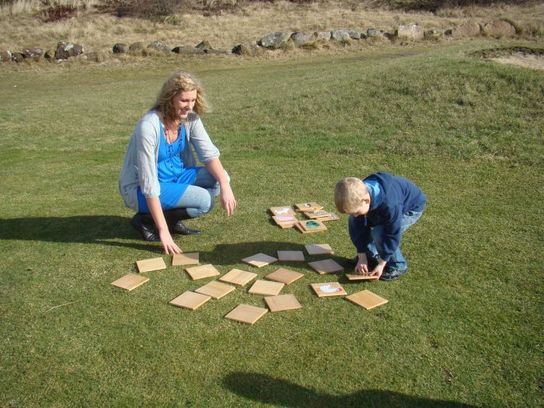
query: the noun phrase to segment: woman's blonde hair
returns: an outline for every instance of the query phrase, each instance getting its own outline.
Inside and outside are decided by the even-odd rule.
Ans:
[[[347,177],[337,182],[335,187],[334,198],[337,210],[341,213],[353,213],[359,209],[363,200],[368,193],[368,190],[365,184],[360,179],[353,177]]]
[[[196,114],[201,115],[208,111],[208,106],[205,98],[205,94],[201,83],[193,76],[190,73],[182,71],[177,71],[164,83],[153,108],[157,110],[168,120],[175,120],[175,109],[172,102],[173,98],[180,92],[192,91],[196,90],[197,94],[196,101],[193,110]]]

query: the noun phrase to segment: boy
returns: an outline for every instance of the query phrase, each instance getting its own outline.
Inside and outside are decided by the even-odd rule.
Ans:
[[[363,180],[352,177],[344,178],[337,183],[335,189],[335,204],[339,212],[349,214],[349,231],[350,237],[357,250],[357,261],[354,273],[374,275],[383,280],[394,280],[407,272],[407,263],[401,252],[400,243],[403,232],[416,222],[422,215],[426,202],[426,198],[422,191],[412,182],[404,178],[385,173],[376,173],[370,175]]]

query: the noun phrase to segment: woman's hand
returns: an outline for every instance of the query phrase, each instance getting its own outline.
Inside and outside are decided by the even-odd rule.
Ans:
[[[168,229],[159,232],[160,241],[161,241],[164,251],[167,254],[178,254],[182,252],[178,245],[174,242],[172,237]]]
[[[220,199],[222,208],[226,211],[228,216],[232,215],[237,205],[237,203],[232,190],[230,184],[226,183],[225,185],[221,187]]]

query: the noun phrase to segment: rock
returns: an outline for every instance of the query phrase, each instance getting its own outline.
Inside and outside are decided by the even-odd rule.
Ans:
[[[132,53],[141,53],[145,48],[143,42],[134,42],[136,43],[132,43],[129,47],[129,52]]]
[[[480,35],[481,29],[480,23],[472,22],[465,22],[454,28],[452,33],[452,37],[457,38],[472,37]]]
[[[46,50],[44,54],[44,57],[49,60],[53,60],[55,57],[55,50],[49,49],[50,50]]]
[[[24,55],[21,53],[17,52],[13,52],[11,57],[14,62],[20,63],[24,61]]]
[[[198,44],[197,44],[195,48],[203,51],[204,52],[210,51],[214,49],[213,48],[209,42],[205,40],[206,41],[202,41]]]
[[[367,31],[366,36],[367,34],[367,38],[384,38],[384,31],[380,29],[370,28]]]
[[[147,48],[150,49],[158,51],[167,54],[165,53],[170,53],[171,51],[170,47],[169,47],[165,44],[159,40],[155,40],[148,44]]]
[[[193,47],[180,46],[176,46],[170,51],[177,54],[193,55],[198,54],[203,54],[206,52],[202,49],[201,49]]]
[[[340,42],[348,42],[353,39],[357,40],[361,39],[361,34],[353,30],[349,29],[339,29],[337,30],[331,31],[331,39]]]
[[[430,40],[437,40],[443,37],[444,35],[444,31],[435,29],[432,29],[425,31],[424,36],[425,39]]]
[[[496,38],[509,37],[513,37],[516,33],[516,29],[514,25],[507,21],[503,20],[495,20],[494,22],[488,23],[483,26],[483,33],[488,36]]]
[[[43,49],[36,47],[32,47],[34,48],[24,49],[22,52],[23,56],[28,59],[32,59],[36,61],[40,59],[43,55],[44,53]]]
[[[331,38],[331,32],[329,31],[322,31],[318,32],[315,32],[314,34],[316,41],[329,41]]]
[[[258,56],[263,54],[264,53],[264,49],[255,44],[238,44],[232,49],[232,53],[237,55],[250,56]]]
[[[55,51],[54,58],[58,60],[63,60],[79,55],[83,53],[83,47],[80,45],[71,43],[59,42]]]
[[[397,37],[401,40],[416,40],[414,41],[420,40],[424,38],[424,34],[423,30],[419,25],[415,24],[408,24],[406,25],[399,25],[397,32]]]
[[[271,49],[275,49],[286,48],[289,44],[291,38],[292,32],[275,32],[270,34],[269,34],[262,38],[258,41],[258,45],[265,48]]]
[[[113,46],[112,50],[114,54],[120,54],[125,53],[127,52],[129,48],[127,44],[121,43],[117,43]]]
[[[12,52],[8,50],[0,50],[0,62],[3,62],[12,61]]]
[[[299,47],[314,44],[316,41],[316,37],[315,33],[310,33],[296,32],[291,35],[291,39],[293,43],[296,47]]]

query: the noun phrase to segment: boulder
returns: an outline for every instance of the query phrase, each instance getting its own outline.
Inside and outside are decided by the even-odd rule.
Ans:
[[[333,40],[339,42],[349,42],[351,39],[350,35],[348,31],[343,29],[339,29],[341,30],[335,30],[331,31],[331,40]]]
[[[424,37],[425,39],[430,40],[438,40],[444,36],[444,32],[443,30],[431,29],[426,31],[425,30]]]
[[[416,41],[424,38],[424,33],[422,28],[417,24],[408,24],[406,25],[399,25],[397,32],[397,37],[401,40],[412,40]]]
[[[11,61],[12,59],[12,52],[8,50],[0,50],[0,62],[4,62]]]
[[[277,49],[284,48],[288,46],[291,39],[292,32],[275,32],[269,34],[262,38],[258,41],[258,45],[265,48],[272,49]]]
[[[54,58],[58,60],[64,60],[76,56],[83,54],[83,46],[76,44],[71,43],[59,42],[55,51]]]
[[[113,46],[112,50],[114,54],[119,54],[126,53],[129,49],[128,45],[123,43],[117,43]]]
[[[155,40],[148,44],[147,47],[149,49],[161,52],[166,54],[171,52],[171,49],[165,44],[159,40]]]
[[[452,37],[457,38],[472,37],[480,35],[481,29],[480,23],[472,22],[465,22],[454,28],[452,32]]]
[[[327,41],[331,40],[331,32],[329,31],[318,31],[320,32],[315,32],[314,35],[316,39],[316,41]]]
[[[19,63],[23,62],[24,60],[24,55],[21,53],[17,52],[13,52],[12,55],[12,61]]]
[[[297,47],[305,46],[313,44],[316,42],[316,37],[315,33],[310,33],[296,32],[291,35],[291,39],[294,45]]]
[[[514,25],[507,21],[503,20],[495,20],[494,22],[488,23],[483,26],[483,33],[488,36],[496,38],[509,37],[513,37],[516,33],[516,29]]]
[[[53,60],[55,57],[55,50],[51,49],[47,50],[46,50],[44,54],[44,57],[49,60]]]
[[[232,53],[237,55],[250,56],[258,56],[263,54],[264,53],[264,49],[256,44],[238,44],[232,49]]]
[[[200,54],[204,54],[205,50],[194,47],[180,46],[176,46],[170,51],[177,54],[191,55]]]
[[[213,49],[213,48],[209,42],[210,41],[203,40],[205,41],[202,41],[198,44],[197,44],[195,48],[204,52],[212,51]]]
[[[34,48],[27,48],[22,51],[23,56],[28,59],[32,59],[36,61],[40,59],[42,57],[44,53],[43,49],[36,47],[32,47]]]

